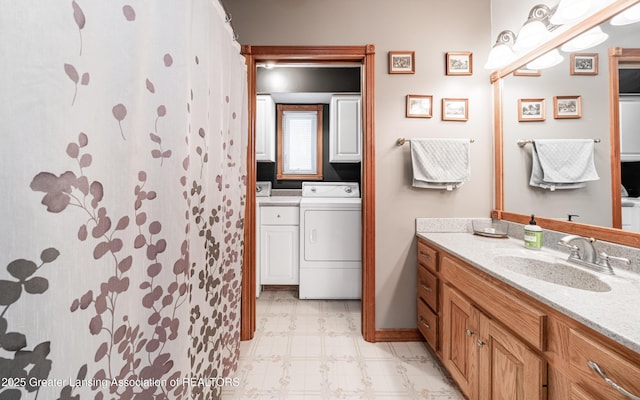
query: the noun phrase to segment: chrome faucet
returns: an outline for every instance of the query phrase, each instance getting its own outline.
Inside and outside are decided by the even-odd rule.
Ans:
[[[593,244],[597,240],[593,238],[587,238],[577,235],[567,235],[561,239],[558,243],[563,246],[568,247],[571,251],[569,258],[569,260],[579,260],[595,264],[597,260],[597,252]],[[575,241],[583,242],[584,246],[580,247],[571,243]],[[580,250],[582,250],[582,255],[580,254]]]
[[[567,235],[560,240],[558,244],[569,248],[571,252],[567,260],[567,261],[604,273],[613,275],[614,272],[609,262],[611,260],[615,260],[630,264],[630,260],[625,258],[609,256],[604,252],[598,253],[593,244],[597,240],[593,238],[587,238],[577,235]],[[572,244],[574,242],[580,242],[584,245],[580,247],[578,245]]]

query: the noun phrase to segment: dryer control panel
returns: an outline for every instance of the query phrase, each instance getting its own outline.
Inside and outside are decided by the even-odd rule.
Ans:
[[[356,182],[302,182],[302,197],[320,197],[343,198],[359,198],[360,196],[359,184]]]

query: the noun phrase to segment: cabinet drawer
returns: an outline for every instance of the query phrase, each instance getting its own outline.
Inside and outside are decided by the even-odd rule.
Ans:
[[[569,340],[570,365],[579,372],[581,380],[585,385],[596,389],[603,399],[629,399],[605,382],[605,378],[588,366],[590,361],[596,364],[605,375],[614,383],[636,396],[640,396],[640,365],[634,363],[585,334],[571,329]]]
[[[429,247],[425,244],[419,240],[417,248],[418,248],[418,262],[427,268],[434,272],[438,271],[438,264],[437,255],[438,255],[437,251]]]
[[[291,207],[282,207],[278,206],[274,207],[265,206],[260,209],[261,217],[261,224],[266,225],[299,225],[299,207],[289,206]]]
[[[417,302],[418,314],[418,329],[425,338],[430,347],[435,351],[437,351],[437,343],[438,321],[437,315],[421,300],[419,298]]]
[[[438,278],[424,267],[418,263],[418,284],[417,289],[418,297],[423,300],[426,304],[430,306],[432,310],[437,311],[438,309]]]

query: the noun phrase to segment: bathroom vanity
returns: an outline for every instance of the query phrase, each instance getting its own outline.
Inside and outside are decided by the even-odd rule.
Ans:
[[[523,248],[521,240],[483,238],[467,232],[449,233],[418,233],[417,271],[418,275],[417,320],[419,329],[428,344],[469,399],[630,399],[640,395],[640,316],[637,310],[640,299],[640,275],[615,267],[616,275],[602,275],[565,262],[568,254],[553,250],[534,251]]]

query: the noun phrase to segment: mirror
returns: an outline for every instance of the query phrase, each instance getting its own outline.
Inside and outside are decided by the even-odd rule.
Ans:
[[[618,104],[610,104],[610,89],[612,85],[609,70],[609,49],[615,47],[640,48],[640,23],[614,27],[609,24],[608,19],[638,1],[617,1],[601,11],[570,28],[547,43],[506,67],[493,73],[496,150],[496,217],[523,223],[528,220],[527,215],[533,213],[543,218],[543,227],[637,245],[640,235],[629,234],[613,228],[621,228],[620,173],[620,153],[617,118]],[[553,192],[528,186],[531,169],[531,144],[519,147],[517,142],[522,139],[561,138],[599,138],[594,151],[596,168],[600,177],[598,181],[589,182],[585,188],[570,190],[557,190]],[[595,55],[598,65],[597,73],[581,74],[572,67],[570,53],[563,53],[565,60],[560,65],[542,70],[540,76],[512,74],[521,66],[578,35],[599,24],[610,37],[602,45],[578,52]],[[545,99],[547,114],[543,121],[519,121],[517,104],[520,99]],[[582,108],[578,118],[554,118],[555,96],[580,96]],[[579,215],[568,222],[568,214]]]
[[[290,105],[278,104],[277,109],[277,179],[284,180],[322,180],[322,105]]]

